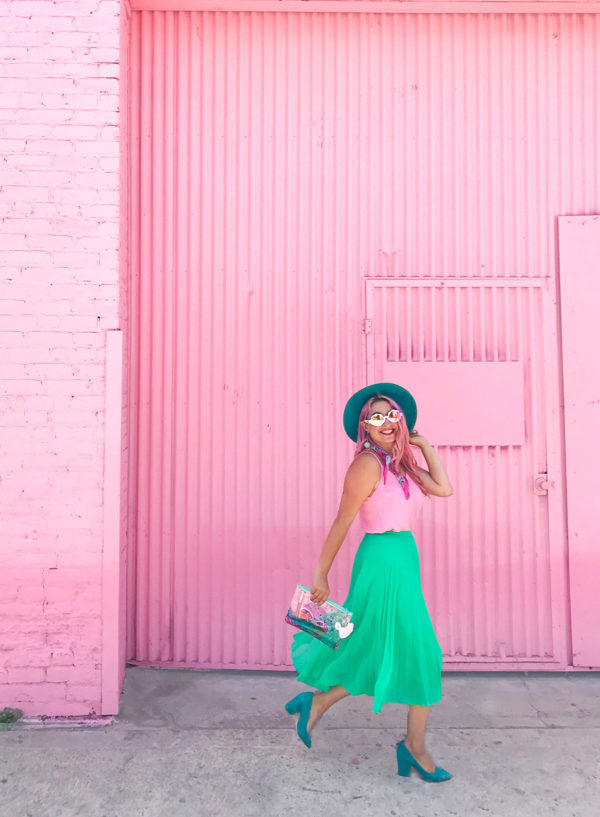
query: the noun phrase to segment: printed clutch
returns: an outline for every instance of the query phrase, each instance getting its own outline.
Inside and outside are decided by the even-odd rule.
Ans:
[[[354,627],[351,621],[352,613],[345,608],[329,600],[320,606],[310,600],[311,590],[303,585],[297,585],[285,619],[291,625],[309,634],[333,649],[337,649],[342,639],[350,635]]]

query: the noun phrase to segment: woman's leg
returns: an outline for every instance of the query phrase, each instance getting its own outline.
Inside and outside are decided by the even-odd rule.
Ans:
[[[339,685],[331,687],[327,693],[323,692],[315,693],[313,699],[311,710],[307,725],[307,730],[310,734],[311,729],[319,718],[323,715],[325,711],[338,701],[350,694],[346,689]]]
[[[404,742],[409,751],[417,761],[427,772],[435,772],[435,765],[430,756],[425,750],[425,731],[429,714],[430,707],[426,707],[417,705],[411,705],[408,707],[407,728],[407,733]]]

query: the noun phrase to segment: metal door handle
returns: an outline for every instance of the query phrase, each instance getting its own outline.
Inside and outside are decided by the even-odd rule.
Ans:
[[[548,475],[547,473],[539,473],[534,476],[534,493],[537,495],[544,495],[548,493],[549,486]]]

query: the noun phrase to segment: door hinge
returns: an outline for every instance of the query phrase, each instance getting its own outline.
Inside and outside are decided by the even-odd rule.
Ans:
[[[370,334],[372,330],[372,319],[364,319],[363,322],[363,333],[366,334]]]

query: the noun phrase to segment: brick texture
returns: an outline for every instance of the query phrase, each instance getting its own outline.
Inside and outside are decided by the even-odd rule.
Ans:
[[[104,417],[106,329],[123,328],[126,273],[123,261],[121,180],[120,49],[122,24],[118,0],[15,0],[0,3],[0,210],[0,452],[2,460],[0,496],[0,680],[3,706],[21,707],[25,715],[99,715],[101,706]]]

